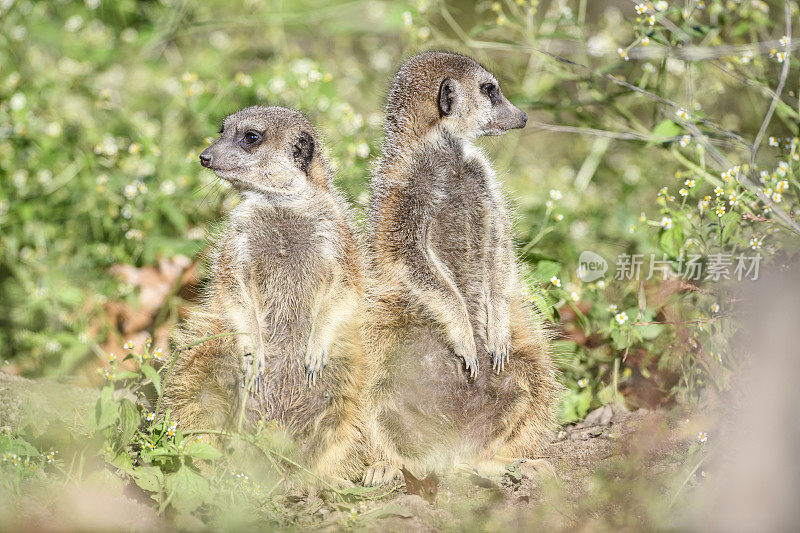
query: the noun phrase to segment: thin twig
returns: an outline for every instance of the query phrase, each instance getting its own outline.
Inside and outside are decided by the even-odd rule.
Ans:
[[[597,71],[587,66],[543,50],[537,50],[538,52],[551,57],[560,62],[572,65],[606,79],[616,84],[648,97],[662,104],[675,109],[682,109],[681,105],[669,100],[605,73]],[[743,173],[739,173],[737,177],[740,183],[753,193],[765,204],[769,207],[785,228],[800,236],[800,225],[796,222],[752,181]],[[729,159],[710,143],[708,139],[693,122],[681,120],[681,123],[703,147],[707,153],[716,164],[719,170],[727,170],[733,167]],[[744,141],[738,134],[724,129],[710,121],[696,117],[691,117],[699,122],[715,129],[751,148],[751,144]],[[790,59],[787,52],[786,61]]]
[[[780,78],[766,115],[751,148],[750,167],[750,171],[754,173],[756,166],[756,157],[762,141],[773,115],[787,80],[791,57],[789,47],[786,47],[786,55],[784,60]],[[791,10],[789,0],[785,0],[785,34],[790,44],[791,42]]]
[[[635,132],[622,132],[583,127],[553,124],[545,123],[533,120],[529,120],[527,124],[530,128],[556,132],[582,134],[621,140],[638,140],[646,142],[658,143],[677,142],[681,140],[683,136],[673,136],[661,137],[642,134]],[[709,142],[727,145],[731,144],[726,141],[718,139],[714,139]]]
[[[574,66],[610,81],[618,85],[643,95],[659,103],[677,110],[685,108],[674,101],[668,100],[656,94],[629,83],[609,74],[598,71],[590,67],[541,49],[535,49],[535,51],[548,56],[560,62]],[[716,124],[709,120],[692,115],[692,119],[718,131],[723,134],[746,146],[750,145],[740,135],[732,131],[726,129]]]

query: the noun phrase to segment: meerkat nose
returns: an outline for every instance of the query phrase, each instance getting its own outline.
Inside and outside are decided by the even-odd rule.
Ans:
[[[207,168],[211,166],[212,159],[212,155],[207,155],[201,154],[199,157],[201,165]]]
[[[528,118],[527,114],[523,111],[521,114],[521,121],[523,125],[524,126],[527,122]]]

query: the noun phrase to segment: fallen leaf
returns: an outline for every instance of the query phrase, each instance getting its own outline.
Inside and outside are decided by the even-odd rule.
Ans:
[[[433,503],[438,493],[438,488],[439,480],[438,476],[434,473],[429,474],[426,478],[420,480],[416,477],[404,467],[401,470],[405,481],[407,494],[412,495],[418,495],[429,503]]]

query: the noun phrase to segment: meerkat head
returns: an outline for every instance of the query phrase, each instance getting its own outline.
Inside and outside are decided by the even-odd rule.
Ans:
[[[444,52],[425,52],[413,57],[403,65],[396,75],[387,104],[387,127],[390,133],[394,130],[398,133],[404,131],[413,135],[419,135],[436,126],[440,126],[457,138],[472,139],[484,135],[500,135],[511,129],[523,128],[527,121],[527,115],[508,101],[501,90],[498,82],[491,73],[471,58],[459,54]]]
[[[299,112],[285,108],[253,106],[241,110],[225,118],[218,138],[199,155],[201,165],[214,171],[217,176],[229,182],[240,191],[269,192],[290,191],[305,183],[327,187],[327,175],[316,133],[308,120]]]

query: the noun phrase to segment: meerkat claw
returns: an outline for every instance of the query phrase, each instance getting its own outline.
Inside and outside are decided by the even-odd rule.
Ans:
[[[510,357],[510,347],[505,347],[499,350],[491,352],[493,363],[493,371],[497,374],[499,374],[505,370],[507,363]]]
[[[307,386],[315,386],[318,378],[321,376],[323,368],[321,365],[317,368],[312,367],[311,365],[306,365],[306,370]]]

